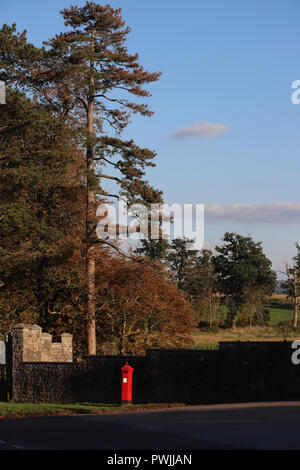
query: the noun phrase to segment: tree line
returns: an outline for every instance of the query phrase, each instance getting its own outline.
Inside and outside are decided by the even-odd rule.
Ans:
[[[266,300],[274,291],[276,284],[276,274],[271,267],[271,261],[265,256],[260,242],[255,242],[252,237],[226,232],[222,240],[223,244],[215,247],[215,255],[211,250],[205,249],[200,251],[193,249],[193,240],[177,238],[170,243],[165,240],[142,240],[142,246],[135,251],[152,259],[158,259],[167,265],[179,289],[184,291],[193,307],[196,322],[206,324],[211,327],[220,325],[234,327],[238,324],[243,325],[266,324],[269,319],[268,312],[265,308]]]

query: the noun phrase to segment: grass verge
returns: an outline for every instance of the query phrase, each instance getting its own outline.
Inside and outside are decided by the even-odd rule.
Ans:
[[[80,403],[68,404],[40,403],[24,403],[0,402],[0,418],[15,417],[46,416],[71,415],[82,414],[93,414],[116,413],[122,411],[141,411],[149,409],[158,409],[176,407],[182,407],[186,405],[178,403],[136,404],[126,406],[122,406],[115,404]]]

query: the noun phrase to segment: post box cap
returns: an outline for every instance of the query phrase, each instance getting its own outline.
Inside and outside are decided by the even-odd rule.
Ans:
[[[133,369],[129,364],[128,366],[128,362],[126,360],[126,364],[120,369],[124,372],[134,371],[134,367]]]

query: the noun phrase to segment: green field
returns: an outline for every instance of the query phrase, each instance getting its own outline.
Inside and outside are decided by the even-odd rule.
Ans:
[[[275,307],[269,309],[270,310],[271,316],[269,324],[272,325],[277,325],[282,322],[288,322],[290,323],[292,321],[293,313],[292,309],[287,309]]]
[[[268,301],[265,307],[270,310],[270,320],[267,325],[259,326],[252,326],[238,327],[234,329],[218,327],[220,328],[203,329],[195,328],[192,338],[192,342],[185,346],[194,349],[218,349],[218,342],[227,341],[278,341],[300,339],[300,326],[294,330],[291,328],[291,324],[293,316],[293,312],[290,300],[284,295],[274,294]]]
[[[293,316],[293,311],[290,299],[287,299],[285,295],[278,294],[274,294],[267,302],[266,307],[270,310],[271,316],[269,324],[272,325],[278,325],[283,322],[290,324],[292,320]]]

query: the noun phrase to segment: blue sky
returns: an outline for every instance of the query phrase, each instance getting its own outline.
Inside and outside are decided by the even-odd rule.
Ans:
[[[149,71],[162,71],[162,78],[150,87],[152,96],[148,101],[155,113],[152,118],[135,118],[126,132],[126,137],[134,137],[138,144],[157,151],[157,167],[147,174],[153,184],[163,190],[166,203],[203,203],[209,205],[216,203],[227,208],[224,215],[221,209],[216,213],[212,205],[205,223],[205,241],[209,244],[218,244],[225,231],[237,231],[243,235],[251,234],[255,240],[263,242],[265,253],[272,259],[274,269],[283,269],[283,260],[289,260],[295,253],[295,241],[300,241],[299,179],[300,169],[300,106],[292,103],[292,82],[300,78],[300,62],[298,49],[300,2],[296,0],[208,0],[189,0],[185,2],[177,0],[115,0],[108,2],[114,7],[121,7],[125,21],[132,29],[128,39],[129,52],[139,52],[141,62]],[[1,23],[16,22],[19,30],[27,29],[29,40],[37,45],[65,28],[59,10],[74,4],[82,6],[86,1],[53,0],[49,2],[34,0],[1,0],[0,11]],[[221,124],[227,128],[213,137],[206,137],[204,123]],[[230,209],[233,204],[250,204],[252,217],[244,216],[243,207],[233,217]],[[295,203],[295,207],[278,204],[273,216],[268,213],[269,203]],[[196,125],[193,132],[199,135],[190,135],[189,128]]]

